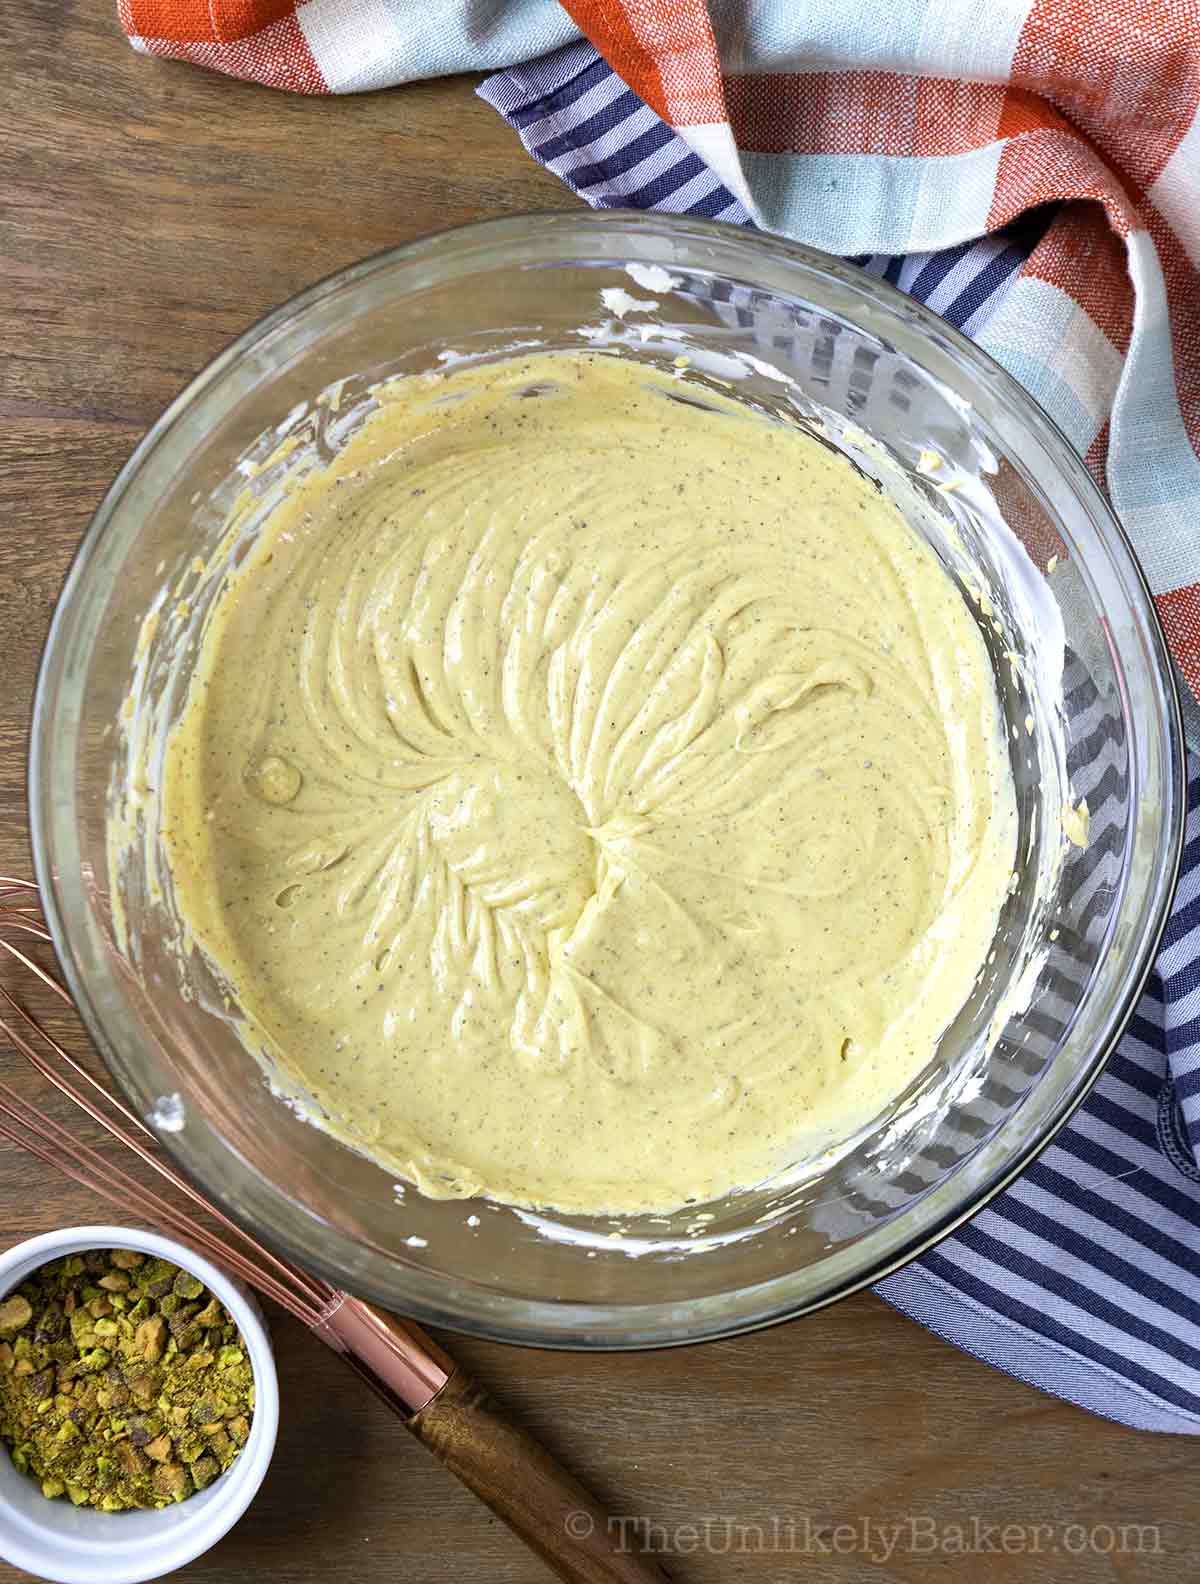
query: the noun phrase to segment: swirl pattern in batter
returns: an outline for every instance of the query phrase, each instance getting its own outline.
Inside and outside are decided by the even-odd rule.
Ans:
[[[928,1064],[986,957],[1014,861],[1014,798],[990,664],[971,613],[931,551],[873,485],[807,435],[640,364],[592,353],[549,355],[394,384],[344,452],[280,506],[217,605],[167,757],[162,831],[181,915],[236,995],[251,1037],[308,1086],[344,1136],[438,1197],[474,1195],[581,1212],[665,1209],[748,1185],[866,1122]]]

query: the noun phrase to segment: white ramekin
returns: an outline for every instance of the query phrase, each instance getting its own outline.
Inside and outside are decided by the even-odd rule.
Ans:
[[[233,1526],[256,1494],[272,1456],[278,1424],[278,1384],[270,1342],[258,1306],[246,1290],[184,1245],[152,1233],[116,1226],[73,1227],[27,1240],[0,1255],[0,1299],[38,1267],[55,1258],[92,1249],[126,1248],[161,1257],[196,1274],[227,1309],[244,1338],[255,1380],[255,1406],[249,1438],[230,1468],[208,1487],[170,1508],[109,1513],[73,1507],[68,1500],[44,1498],[35,1482],[15,1469],[5,1448],[0,1447],[0,1557],[34,1575],[59,1584],[140,1584],[178,1569],[205,1552]]]

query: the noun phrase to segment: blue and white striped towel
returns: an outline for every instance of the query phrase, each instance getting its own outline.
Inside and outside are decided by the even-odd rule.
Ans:
[[[1182,883],[1159,959],[1134,1018],[1098,1084],[1073,1120],[1018,1180],[956,1233],[877,1287],[882,1297],[944,1337],[1011,1374],[1100,1414],[1140,1428],[1200,1434],[1200,759],[1189,764],[1189,811]],[[635,96],[589,44],[575,44],[486,80],[478,92],[512,124],[529,151],[593,207],[653,208],[748,223],[746,210],[688,146]],[[1048,222],[1035,211],[1001,234],[935,254],[860,259],[863,267],[916,296],[986,347],[988,322]]]

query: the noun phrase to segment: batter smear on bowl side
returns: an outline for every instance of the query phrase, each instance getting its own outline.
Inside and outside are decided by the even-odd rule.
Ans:
[[[181,915],[239,1003],[247,1036],[307,1087],[343,1136],[439,1198],[474,1194],[572,1212],[661,1210],[747,1186],[866,1123],[928,1065],[987,957],[1015,861],[1015,802],[991,665],[972,614],[931,550],[872,483],[805,433],[630,360],[589,353],[544,355],[392,383],[357,436],[278,507],[216,606],[167,755],[162,834]]]

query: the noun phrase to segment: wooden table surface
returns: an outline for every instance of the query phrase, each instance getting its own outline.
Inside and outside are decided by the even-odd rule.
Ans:
[[[335,101],[293,98],[133,54],[119,34],[107,0],[7,0],[0,17],[0,559],[0,871],[29,873],[23,751],[37,659],[60,582],[88,517],[119,464],[178,387],[265,309],[349,261],[448,223],[578,201],[530,159],[465,78]],[[1200,1574],[1200,1447],[1188,1438],[1141,1435],[1093,1418],[966,1357],[867,1295],[813,1317],[730,1342],[655,1354],[573,1357],[450,1338],[449,1346],[622,1516],[663,1526],[645,1533],[683,1581],[870,1580],[1185,1580]],[[273,1316],[283,1407],[278,1451],[259,1498],[232,1534],[185,1573],[194,1584],[402,1581],[409,1584],[536,1584],[549,1575],[293,1321]],[[0,1244],[98,1215],[99,1202],[0,1143]],[[0,1077],[17,1069],[14,1053],[0,1048]]]

